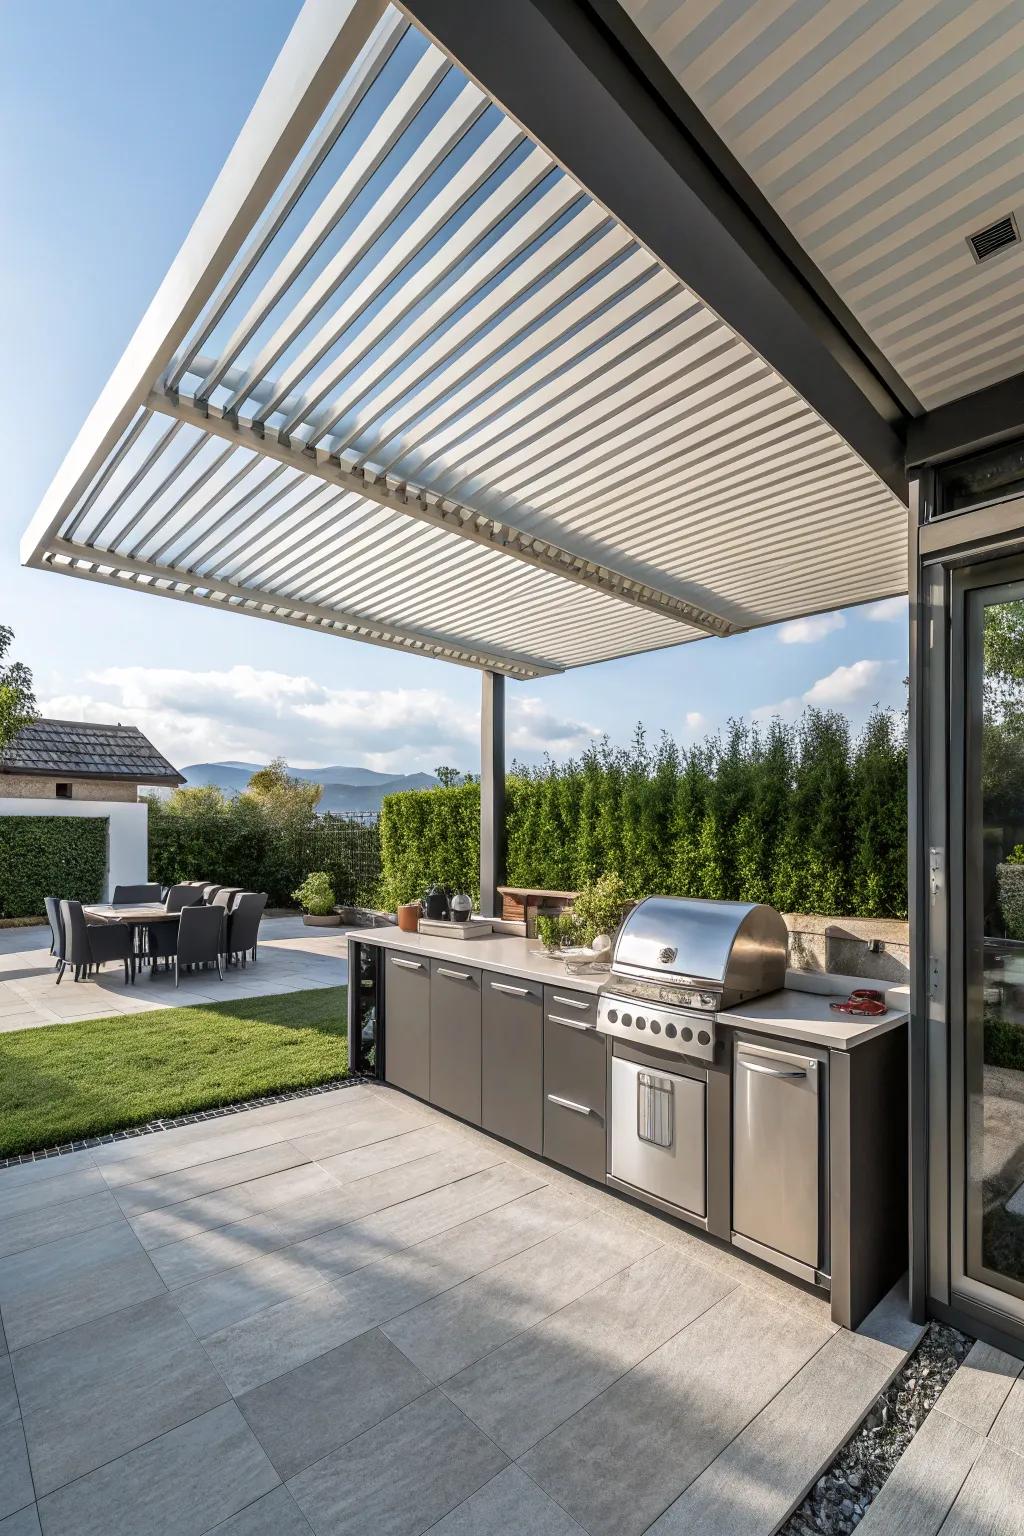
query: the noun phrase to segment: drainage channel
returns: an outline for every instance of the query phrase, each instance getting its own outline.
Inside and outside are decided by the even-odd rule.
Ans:
[[[781,1530],[778,1536],[847,1536],[855,1530],[947,1384],[971,1348],[975,1340],[953,1328],[932,1321],[916,1349],[856,1431]]]

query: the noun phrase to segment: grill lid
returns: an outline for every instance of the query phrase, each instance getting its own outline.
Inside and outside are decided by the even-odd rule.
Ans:
[[[618,936],[613,957],[613,974],[674,982],[686,978],[720,987],[724,990],[723,1007],[737,1000],[784,986],[788,933],[780,913],[763,904],[677,898],[657,896],[641,901],[628,916]]]

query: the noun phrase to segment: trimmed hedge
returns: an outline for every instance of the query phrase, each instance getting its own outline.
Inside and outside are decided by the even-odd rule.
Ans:
[[[45,895],[91,903],[102,899],[107,866],[108,819],[97,817],[27,816],[9,815],[0,817],[0,916],[8,918],[43,915]]]
[[[856,741],[840,713],[810,710],[796,726],[774,720],[763,731],[736,721],[725,732],[684,751],[666,736],[651,750],[640,727],[629,749],[615,749],[605,741],[575,760],[534,769],[514,768],[507,785],[508,884],[574,891],[608,871],[621,875],[632,897],[658,893],[768,902],[784,911],[899,918],[906,917],[906,748],[903,721],[886,712],[876,712]],[[479,785],[468,783],[457,787],[404,792],[384,798],[380,820],[382,877],[381,905],[389,909],[417,897],[433,882],[478,894]]]

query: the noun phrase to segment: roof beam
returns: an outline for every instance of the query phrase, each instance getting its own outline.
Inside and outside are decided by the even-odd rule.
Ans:
[[[183,396],[154,391],[147,398],[147,408],[189,423],[221,438],[396,511],[613,598],[617,598],[710,635],[725,636],[742,631],[745,626],[698,603],[660,589],[585,555],[562,547],[531,531],[408,483],[348,463],[325,448],[312,448],[282,436],[272,427],[234,419],[209,402],[197,402]]]
[[[473,668],[497,671],[521,680],[563,672],[561,664],[534,656],[489,648],[456,636],[399,625],[349,610],[318,605],[259,589],[255,590],[212,576],[155,563],[54,536],[46,553],[33,556],[27,563],[38,569],[57,569],[67,574],[120,587],[183,600],[226,611],[288,623],[364,642],[428,656]]]
[[[1024,437],[1024,372],[935,408],[911,424],[908,430],[907,451],[908,468],[985,450],[1015,437]]]
[[[653,253],[777,370],[905,503],[908,497],[902,433],[907,409],[878,363],[838,320],[819,293],[737,193],[731,181],[708,156],[705,135],[692,131],[695,108],[616,4],[603,0],[448,0],[399,0],[402,9]]]
[[[178,345],[197,320],[286,177],[385,10],[386,0],[306,0],[263,88],[191,230],[97,402],[89,414],[22,539],[21,554],[24,563],[45,546],[69,509],[76,505],[115,446]]]

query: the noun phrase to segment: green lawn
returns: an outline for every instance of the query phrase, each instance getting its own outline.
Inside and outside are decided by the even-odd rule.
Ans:
[[[212,1005],[184,1007],[0,1033],[0,1158],[198,1110],[337,1079],[348,1073],[345,987],[331,987]]]

